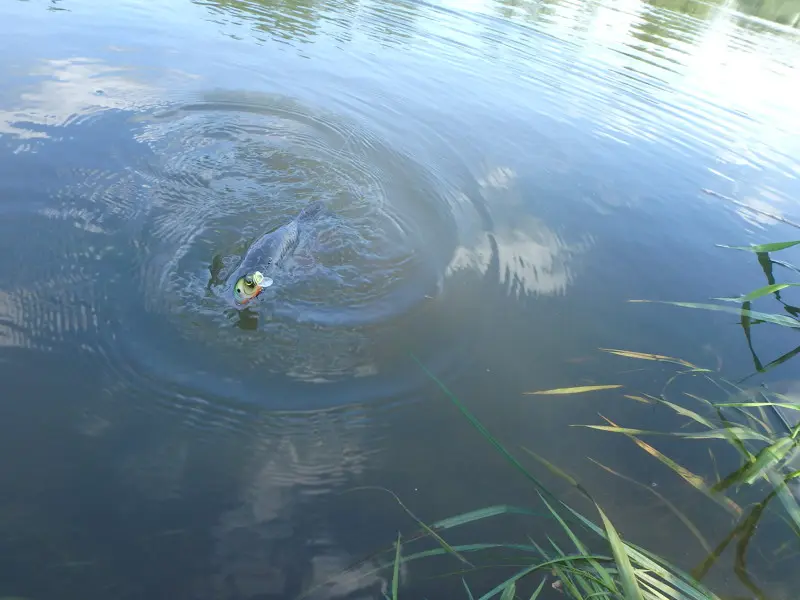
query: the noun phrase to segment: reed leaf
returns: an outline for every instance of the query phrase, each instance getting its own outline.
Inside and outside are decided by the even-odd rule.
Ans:
[[[563,470],[534,452],[523,446],[522,449],[544,465],[547,468],[556,475],[562,478],[575,487],[591,500],[591,497],[588,492],[578,481]],[[559,518],[554,512],[553,514],[554,518]]]
[[[733,249],[749,251],[755,253],[764,253],[775,252],[792,247],[796,245],[800,244],[800,240],[795,241],[780,242],[746,246],[734,246],[717,244],[717,247],[729,249]]]
[[[773,294],[778,291],[791,287],[796,287],[800,286],[800,283],[782,283],[769,285],[759,288],[743,296],[737,297],[722,297],[712,298],[715,300],[738,303],[747,302],[769,295]]]
[[[716,406],[723,407],[740,407],[744,408],[751,407],[759,407],[766,406],[783,408],[800,411],[800,404],[764,401],[762,402],[727,402],[717,403]]]
[[[463,577],[462,578],[462,582],[467,594],[468,599],[470,600],[474,600],[474,596],[466,581],[465,581]]]
[[[545,583],[546,582],[543,578],[539,585],[534,591],[529,600],[537,600],[543,588]]]
[[[693,487],[705,495],[713,501],[719,504],[737,516],[741,514],[742,510],[734,501],[719,494],[713,492],[706,484],[703,478],[693,473],[677,463],[650,445],[620,428],[609,419],[605,417],[602,417],[611,424],[610,430],[620,432],[626,435],[647,453],[654,457],[667,466]]]
[[[425,366],[413,353],[409,353],[411,357],[420,367],[440,388],[456,407],[490,444],[504,456],[509,463],[531,482],[541,491],[545,494],[552,496],[548,489],[517,460],[483,425],[467,408],[456,395],[451,392],[448,387],[432,373]]]
[[[627,301],[633,303],[657,303],[681,307],[711,310],[746,316],[750,318],[790,328],[800,328],[800,320],[789,317],[784,315],[772,314],[749,310],[742,310],[723,305],[700,303],[648,300],[637,299]]]
[[[693,600],[721,600],[693,577],[674,565],[665,566],[663,559],[659,559],[643,549],[626,541],[627,552],[631,559],[640,566],[661,578],[664,586],[670,585],[683,593],[685,598],[689,598]],[[564,504],[565,509],[569,511],[588,528],[606,540],[606,532],[590,520],[568,505]]]
[[[625,357],[646,360],[665,362],[677,364],[693,369],[697,368],[696,365],[682,359],[663,355],[625,350],[604,348],[600,348],[600,350],[606,352]]]
[[[621,584],[624,591],[626,600],[644,600],[626,549],[616,530],[598,504],[596,507],[603,521],[616,563],[620,571]]]
[[[685,416],[706,427],[710,430],[714,430],[715,426],[710,421],[687,408],[681,406],[671,402],[661,397],[658,401],[662,404],[667,406],[679,415]]]
[[[618,472],[590,457],[590,461],[596,464],[601,468],[614,475],[653,494],[666,505],[698,540],[703,548],[707,552],[711,552],[710,545],[699,530],[684,513],[683,513],[670,501],[654,488]]]
[[[398,600],[399,574],[401,555],[401,543],[400,545],[401,536],[399,532],[396,543],[396,551],[393,571],[392,588],[392,600]]]
[[[581,541],[577,537],[567,525],[556,510],[542,497],[542,499],[545,504],[559,522],[561,526],[573,542],[580,553],[589,557],[589,551]],[[616,591],[616,586],[606,570],[602,568],[596,560],[589,558],[587,560],[600,576],[605,586],[613,591]]]
[[[462,562],[474,568],[474,565],[458,552],[428,525],[414,514],[402,501],[394,492],[385,488],[378,486],[363,486],[361,487],[353,488],[349,491],[365,490],[370,489],[382,491],[392,496],[404,511],[413,519],[446,550]]]
[[[621,385],[596,385],[592,386],[583,386],[545,390],[529,392],[524,392],[524,395],[564,395],[584,393],[602,390],[614,389],[624,387]]]
[[[763,475],[766,470],[772,468],[779,462],[783,460],[791,449],[795,446],[795,441],[789,437],[784,437],[769,446],[764,448],[756,455],[755,459],[746,463],[740,468],[724,479],[719,483],[712,487],[712,491],[721,491],[735,484],[744,483],[751,484],[758,478]]]
[[[598,430],[608,431],[632,435],[655,435],[673,437],[688,439],[728,439],[726,433],[726,429],[717,429],[705,432],[662,432],[651,430],[643,430],[632,428],[627,428],[616,426],[590,425],[575,425]],[[737,426],[733,428],[736,433],[739,434],[741,439],[752,439],[769,442],[770,438],[756,432],[751,429]]]
[[[513,600],[516,592],[516,585],[515,581],[510,581],[505,588],[499,600]]]
[[[646,404],[653,404],[655,400],[652,400],[644,396],[636,395],[624,395],[624,397],[632,400]]]
[[[510,505],[495,505],[456,515],[431,523],[430,528],[438,530],[443,529],[448,529],[461,526],[469,523],[501,515],[512,514],[541,517],[548,518],[552,518],[552,514],[539,512],[528,509]]]

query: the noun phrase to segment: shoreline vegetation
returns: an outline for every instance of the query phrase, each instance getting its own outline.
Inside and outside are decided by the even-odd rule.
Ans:
[[[800,240],[742,247],[722,246],[755,254],[768,284],[741,297],[713,299],[715,303],[665,302],[679,307],[737,313],[755,366],[755,372],[734,383],[715,371],[679,358],[628,350],[602,348],[598,350],[629,360],[648,361],[675,368],[658,395],[620,392],[628,400],[645,403],[684,419],[686,424],[674,431],[650,431],[621,426],[601,415],[605,423],[573,425],[628,437],[639,448],[670,469],[687,484],[729,513],[733,524],[730,533],[712,547],[694,523],[658,491],[589,458],[608,473],[648,490],[667,506],[705,550],[705,558],[689,572],[622,538],[597,501],[578,481],[555,464],[522,446],[522,453],[571,485],[594,506],[595,516],[585,515],[554,496],[540,480],[470,412],[463,402],[412,353],[411,357],[487,443],[533,486],[541,504],[535,508],[505,505],[488,506],[432,523],[424,523],[393,492],[384,489],[420,528],[404,537],[399,532],[394,543],[385,549],[383,563],[368,574],[389,573],[388,586],[382,593],[387,600],[402,599],[401,571],[404,564],[440,556],[451,556],[447,576],[459,576],[467,600],[534,600],[555,595],[572,600],[727,600],[701,582],[726,550],[734,551],[734,571],[751,599],[770,600],[748,573],[746,563],[750,544],[766,514],[780,522],[788,538],[772,555],[797,553],[800,537],[800,406],[797,399],[760,387],[743,385],[751,376],[776,368],[800,353],[800,346],[764,364],[753,349],[752,328],[763,324],[800,329],[800,309],[783,300],[781,292],[800,283],[776,283],[773,267],[800,274],[796,267],[770,255],[800,244]],[[451,529],[503,515],[548,519],[559,526],[553,533],[570,544],[558,543],[549,535],[528,536],[528,543],[478,543],[452,545],[445,540]],[[712,476],[692,472],[641,438],[665,436],[697,445],[697,452],[708,452],[713,466]],[[510,569],[491,589],[479,593],[468,584],[470,573],[491,569]],[[536,395],[569,395],[624,388],[617,383],[527,392]],[[713,393],[698,394],[683,390],[679,401],[671,395],[677,381],[690,381],[693,390],[700,379]],[[718,471],[719,443],[723,451],[738,457],[738,467],[722,475]],[[783,309],[783,313],[754,311],[752,303],[772,296]],[[410,543],[422,538],[432,538],[437,544],[433,549],[411,552]],[[741,506],[733,496],[741,489],[756,493],[758,499]],[[489,555],[492,562],[479,561]]]

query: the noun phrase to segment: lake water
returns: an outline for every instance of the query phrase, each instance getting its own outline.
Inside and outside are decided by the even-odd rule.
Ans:
[[[793,2],[434,0],[165,1],[7,0],[2,3],[0,136],[0,595],[38,599],[177,599],[379,598],[391,575],[372,554],[417,526],[388,494],[365,486],[391,488],[421,520],[432,521],[492,504],[536,505],[536,493],[471,427],[413,357],[444,382],[511,449],[526,446],[569,472],[590,489],[624,536],[689,570],[706,556],[701,546],[655,496],[600,469],[590,457],[666,495],[717,544],[734,526],[730,517],[623,436],[571,426],[602,423],[601,414],[626,427],[667,430],[683,422],[614,390],[575,396],[530,396],[525,391],[608,383],[657,394],[670,370],[598,351],[609,347],[677,356],[737,378],[753,371],[753,361],[735,315],[626,301],[632,299],[692,301],[743,294],[766,283],[754,256],[716,246],[796,240],[800,192],[800,4]],[[234,310],[213,283],[220,267],[229,268],[254,238],[289,221],[311,200],[323,200],[326,211],[266,292],[248,310]],[[727,598],[753,598],[747,578],[769,598],[791,598],[798,582],[797,553],[777,560],[772,552],[785,538],[773,525],[749,548],[744,578],[732,549],[704,580]],[[404,598],[464,598],[460,577],[436,577],[460,567],[444,559],[404,566]],[[501,520],[452,534],[451,542],[508,541],[546,535],[547,524]],[[753,342],[764,364],[798,345],[793,330],[759,327]],[[709,471],[707,446],[649,440],[691,470]],[[752,383],[792,381],[799,365],[790,360]],[[491,570],[466,575],[481,594],[498,582]],[[529,466],[570,502],[577,496],[533,462]]]

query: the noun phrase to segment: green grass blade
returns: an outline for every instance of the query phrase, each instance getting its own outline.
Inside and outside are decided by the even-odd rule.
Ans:
[[[663,593],[659,588],[654,586],[637,572],[639,576],[640,581],[639,582],[646,595],[649,600],[670,600],[670,596]]]
[[[630,556],[637,564],[658,576],[666,582],[683,592],[685,597],[694,600],[721,600],[698,581],[674,565],[665,566],[664,561],[652,555],[648,552],[631,543],[626,543],[627,549]],[[588,528],[607,540],[605,532],[593,522],[569,506],[562,503],[565,509],[569,511]]]
[[[608,592],[604,591],[599,591],[597,592],[592,594],[586,597],[585,600],[594,600],[600,598],[612,599],[612,595],[611,597]]]
[[[625,475],[617,472],[609,467],[590,457],[589,460],[593,462],[606,471],[653,494],[658,498],[668,507],[696,538],[700,543],[704,550],[709,553],[712,551],[710,545],[699,530],[686,515],[681,512],[675,505],[654,488]]]
[[[712,407],[716,405],[709,400],[702,397],[688,392],[684,392],[685,395],[697,401],[702,403],[707,406]],[[722,391],[728,393],[723,387]],[[658,400],[661,401],[661,399]]]
[[[763,475],[766,470],[772,468],[777,463],[784,459],[786,455],[795,445],[794,440],[789,437],[785,437],[770,445],[762,449],[756,456],[755,460],[746,463],[739,469],[735,471],[721,482],[712,487],[712,491],[722,491],[732,485],[742,483],[752,484],[758,478]]]
[[[583,583],[584,590],[588,594],[587,597],[594,596],[599,592],[607,594],[612,594],[619,595],[618,589],[613,590],[609,590],[605,585],[601,579],[585,568],[581,561],[575,561],[575,566],[567,566],[563,567],[564,571],[572,575]],[[608,568],[607,571],[611,574],[618,574],[618,569]]]
[[[547,468],[556,475],[562,478],[575,487],[588,498],[592,499],[589,492],[575,479],[563,470],[526,447],[522,446],[522,450],[529,454],[544,465]],[[551,515],[557,519],[559,518],[557,514],[553,513],[551,508]]]
[[[689,409],[673,403],[662,398],[658,402],[667,406],[680,415],[685,416],[708,428],[710,430],[714,430],[715,426],[707,419],[699,415],[695,412]]]
[[[625,600],[644,600],[626,549],[616,530],[601,508],[597,504],[597,509],[603,521],[611,548],[620,573],[621,584],[625,595]]]
[[[774,284],[761,287],[743,296],[737,297],[724,297],[712,298],[715,300],[738,303],[747,302],[769,295],[773,294],[778,291],[791,287],[796,287],[800,286],[800,283],[782,283],[780,284]]]
[[[750,468],[743,475],[745,483],[751,484],[766,471],[785,459],[787,454],[796,446],[796,442],[793,438],[786,437],[763,449],[757,456],[755,461]]]
[[[398,600],[399,576],[399,572],[401,556],[401,543],[400,545],[401,536],[399,532],[396,543],[396,550],[393,573],[392,586],[392,600]]]
[[[533,593],[529,600],[537,600],[543,588],[545,583],[545,579],[542,579],[542,580],[539,585]]]
[[[767,476],[776,491],[778,497],[792,521],[794,525],[794,532],[800,538],[800,507],[798,504],[798,498],[788,489],[787,484],[794,474],[786,477],[782,479],[775,471],[769,471]]]
[[[558,566],[561,571],[561,576],[568,579],[573,583],[576,588],[580,588],[580,597],[582,598],[587,594],[591,594],[593,589],[585,576],[585,571],[570,567],[572,563],[566,563]],[[549,542],[559,556],[565,556],[565,554],[554,540],[549,536],[547,536]],[[579,555],[583,556],[585,552],[579,550]]]
[[[478,599],[481,600],[487,600],[504,591],[509,585],[518,581],[529,574],[548,567],[559,569],[558,565],[562,562],[571,562],[577,559],[584,559],[583,555],[580,556],[562,557],[527,567],[517,573],[499,584]]]
[[[541,517],[551,519],[552,515],[510,505],[494,505],[453,516],[431,523],[430,527],[437,530],[455,528],[473,522],[501,515],[514,514],[520,515]]]
[[[517,550],[535,555],[540,553],[539,549],[533,545],[502,543],[473,543],[453,546],[461,553],[480,552],[486,550]],[[403,557],[403,562],[407,563],[420,559],[446,555],[448,552],[442,548],[435,548],[429,550],[421,551]],[[598,560],[604,560],[608,557],[598,555],[594,557]],[[391,566],[391,562],[385,566]]]
[[[750,318],[790,328],[800,328],[800,320],[783,315],[771,314],[754,311],[746,311],[723,305],[667,301],[647,300],[628,300],[632,303],[657,303],[688,308],[703,309],[724,312],[735,314],[740,316],[744,314]]]
[[[696,365],[682,359],[656,354],[625,350],[604,348],[600,348],[600,350],[606,352],[620,356],[631,358],[654,361],[667,362],[677,364],[691,368],[697,368]]]
[[[568,593],[569,597],[575,600],[585,600],[584,597],[568,573],[563,569],[558,566],[554,566],[553,570],[556,576]]]
[[[561,388],[546,390],[528,392],[524,392],[523,395],[564,395],[585,393],[595,391],[621,388],[623,385],[615,385],[610,385],[578,386],[577,387]]]
[[[530,554],[547,558],[546,562],[540,563],[537,568],[544,569],[562,563],[568,563],[588,559],[583,555],[574,555],[559,557],[552,559],[542,552],[541,547],[533,543],[531,545],[503,543],[475,543],[453,546],[456,551],[463,553],[474,553],[493,550],[518,550]],[[387,568],[393,566],[393,559],[382,563],[373,568],[365,569],[356,569],[365,563],[364,559],[344,570],[351,573],[355,581],[366,579],[383,571]],[[443,556],[449,554],[444,548],[435,548],[403,556],[402,563],[407,564],[415,561],[433,557]],[[332,576],[309,588],[300,594],[295,600],[302,600],[333,581],[336,576]],[[598,554],[591,554],[591,558],[598,561],[611,561],[612,557]],[[394,549],[394,543],[389,547]]]
[[[733,246],[717,244],[717,246],[721,248],[743,250],[758,253],[764,253],[775,252],[792,247],[796,245],[800,244],[800,240],[796,241],[780,242],[746,246]]]
[[[661,432],[650,430],[642,430],[634,428],[627,428],[615,426],[593,425],[574,425],[576,426],[631,435],[655,435],[673,437],[688,439],[721,439],[725,440],[729,439],[728,432],[735,432],[742,439],[749,439],[770,442],[770,438],[751,429],[738,426],[734,426],[729,429],[717,429],[705,432]]]
[[[624,395],[623,397],[645,404],[653,404],[655,401],[650,399],[644,395],[640,396],[641,395]]]
[[[744,444],[743,439],[739,435],[737,426],[730,422],[723,414],[720,408],[715,406],[719,419],[728,435],[727,441],[735,448],[736,448],[745,460],[751,460],[752,455]],[[768,438],[763,441],[769,444],[772,440]],[[740,411],[744,409],[736,409]],[[750,413],[744,413],[747,415]]]
[[[420,367],[439,387],[457,408],[490,444],[505,457],[508,462],[542,492],[554,499],[554,497],[548,489],[519,462],[482,424],[467,408],[456,395],[451,392],[444,383],[440,380],[417,358],[415,354],[410,353],[411,357]]]
[[[763,401],[764,402],[725,402],[716,404],[716,406],[723,407],[759,407],[766,406],[786,408],[788,409],[800,411],[800,404]]]
[[[595,587],[591,584],[593,580],[607,587],[605,583],[593,577],[590,572],[585,569],[583,563],[588,562],[594,565],[597,561],[592,562],[592,557],[582,550],[579,550],[580,559],[560,563],[552,568],[563,584],[571,593],[574,598],[583,598],[594,593]],[[565,557],[566,555],[551,537],[547,536],[548,540],[558,556]],[[577,563],[578,567],[572,567],[573,563]]]
[[[513,600],[516,593],[516,582],[512,581],[508,583],[501,596],[499,600]]]
[[[667,600],[671,599],[676,600],[684,600],[685,596],[673,586],[664,581],[652,576],[647,570],[641,569],[636,570],[637,577],[642,587],[648,590],[648,596],[652,595],[653,598],[661,598]]]
[[[694,368],[686,370],[682,371],[679,371],[672,375],[663,386],[660,396],[663,398],[665,394],[668,387],[676,380],[681,377],[685,375],[693,375],[713,373],[713,369],[701,368]]]
[[[646,452],[670,468],[679,476],[710,499],[724,507],[730,512],[738,516],[742,514],[742,509],[732,500],[722,495],[714,493],[707,485],[702,477],[698,476],[674,461],[650,445],[635,436],[622,431],[626,435],[635,443]],[[611,431],[621,431],[619,427],[607,418],[602,417],[617,429]]]
[[[474,597],[467,583],[462,576],[462,582],[467,594],[469,600],[474,600]]]
[[[568,526],[557,511],[542,497],[542,500],[558,521],[562,528],[566,533],[580,553],[587,556],[590,554],[586,547]],[[613,591],[616,591],[616,587],[612,579],[608,573],[596,560],[590,558],[586,559],[600,576],[605,586]]]
[[[716,459],[711,449],[708,447],[708,452],[711,460],[713,471],[714,469],[716,483],[717,481],[718,483],[721,479]]]
[[[361,486],[363,487],[352,488],[348,491],[353,491],[370,489],[382,491],[392,496],[405,512],[413,519],[446,550],[462,562],[474,568],[474,565],[458,552],[428,525],[414,514],[402,501],[395,493],[388,489],[377,486]]]

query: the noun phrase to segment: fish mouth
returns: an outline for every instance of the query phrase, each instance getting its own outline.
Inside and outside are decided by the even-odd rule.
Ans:
[[[243,306],[245,305],[260,295],[264,288],[260,286],[256,288],[256,289],[252,295],[248,296],[241,296],[234,292],[234,300],[238,305]]]
[[[233,286],[233,297],[234,301],[237,305],[242,306],[248,303],[261,294],[263,290],[273,284],[273,280],[268,277],[264,277],[258,270],[251,276],[244,276],[239,278]]]

